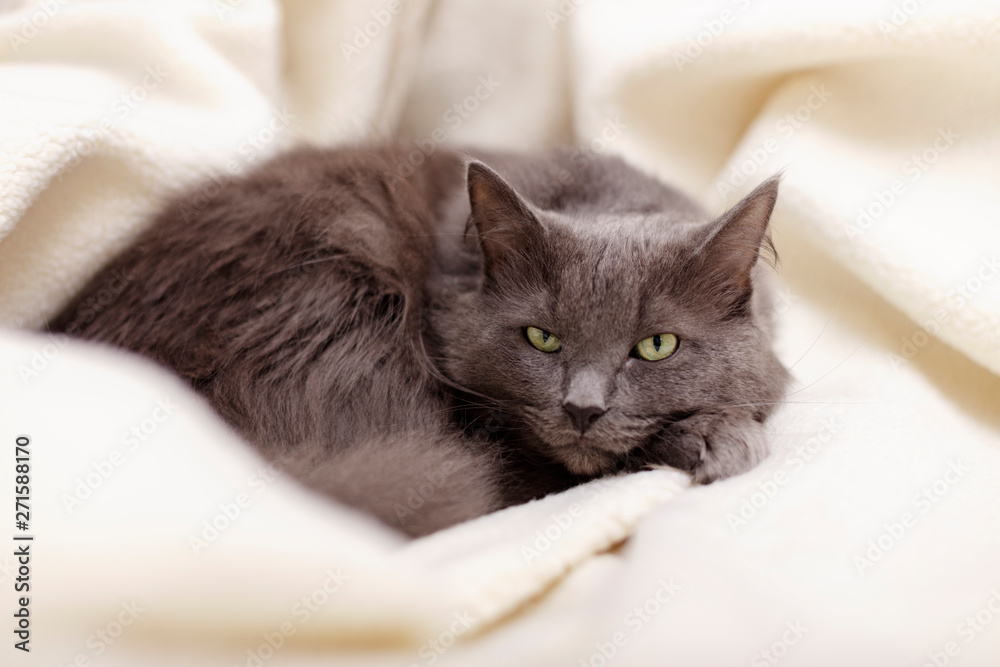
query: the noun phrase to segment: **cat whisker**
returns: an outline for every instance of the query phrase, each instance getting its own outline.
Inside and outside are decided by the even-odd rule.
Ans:
[[[806,357],[823,335],[840,309],[841,304],[846,291],[846,286],[841,288],[841,291],[837,303],[819,333],[809,346],[795,362],[790,365],[788,370],[790,371],[796,367],[798,363],[802,361]]]
[[[785,398],[806,390],[818,383],[835,371],[842,365],[848,361],[852,356],[864,346],[864,342],[861,342],[854,350],[832,368],[817,379],[807,385],[785,395]]]
[[[769,401],[753,402],[737,404],[727,404],[716,406],[719,408],[729,408],[754,407],[768,405],[797,404],[836,405],[871,405],[889,402],[888,399],[880,401],[791,401],[783,400]]]
[[[343,254],[337,254],[332,256],[312,259],[308,260],[280,270],[269,273],[264,277],[268,277],[296,270],[305,266],[329,262],[334,261],[341,260],[346,256]]]
[[[487,401],[494,402],[492,398],[462,385],[446,377],[433,363],[427,352],[424,340],[422,329],[417,336],[422,354],[422,359],[425,363],[425,367],[431,375],[446,385],[470,395],[477,396]]]

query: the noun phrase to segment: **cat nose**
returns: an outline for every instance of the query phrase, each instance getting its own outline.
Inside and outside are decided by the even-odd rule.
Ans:
[[[581,406],[571,402],[565,402],[563,405],[564,409],[570,416],[576,428],[582,434],[606,411],[602,407],[594,405]]]

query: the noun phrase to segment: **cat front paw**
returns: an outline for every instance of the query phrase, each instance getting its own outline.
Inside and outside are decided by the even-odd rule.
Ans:
[[[762,424],[752,418],[750,414],[743,411],[720,410],[699,412],[685,419],[672,423],[654,448],[653,464],[663,464],[690,471],[696,484],[705,484],[749,471],[767,456],[769,449]]]

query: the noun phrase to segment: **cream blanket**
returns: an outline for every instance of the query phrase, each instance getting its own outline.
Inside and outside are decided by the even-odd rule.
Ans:
[[[30,543],[30,654],[7,632],[4,665],[735,665],[995,665],[1000,659],[1000,228],[1000,7],[997,2],[909,0],[826,3],[737,0],[703,3],[576,0],[491,4],[441,0],[163,0],[159,2],[43,0],[6,6],[0,17],[0,320],[0,456],[11,532],[35,541],[10,541],[0,557],[0,612],[9,621],[19,609],[15,549]],[[685,475],[663,470],[600,481],[409,543],[358,514],[306,493],[257,459],[178,381],[138,359],[35,332],[77,288],[135,235],[166,195],[199,181],[209,189],[297,140],[330,144],[391,135],[418,139],[425,153],[445,142],[529,148],[571,141],[624,155],[722,209],[768,174],[786,172],[775,222],[781,269],[779,352],[799,382],[769,425],[775,454],[750,475],[691,489]],[[29,530],[14,527],[13,484],[17,436],[30,450]],[[430,481],[413,490],[414,504],[434,491]]]

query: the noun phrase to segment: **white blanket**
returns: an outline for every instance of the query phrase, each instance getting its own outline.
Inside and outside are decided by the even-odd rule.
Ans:
[[[7,630],[4,665],[735,665],[996,665],[1000,659],[1000,230],[1000,7],[997,2],[799,3],[759,0],[700,3],[576,0],[495,4],[413,0],[164,0],[160,2],[42,0],[8,7],[0,17],[0,323],[0,457],[10,534],[35,536],[0,549],[0,614],[9,621],[19,609],[16,549],[30,543],[30,653],[19,652]],[[167,195],[203,180],[209,189],[297,140],[334,144],[391,135],[415,138],[427,153],[445,141],[524,149],[571,141],[623,155],[722,209],[772,172],[785,170],[774,232],[781,260],[778,350],[798,381],[769,426],[775,454],[749,475],[693,489],[681,472],[655,471],[596,482],[410,543],[365,517],[305,492],[258,460],[181,382],[137,358],[36,332],[95,271],[138,232]],[[17,436],[29,438],[30,518],[24,532],[13,523]]]

